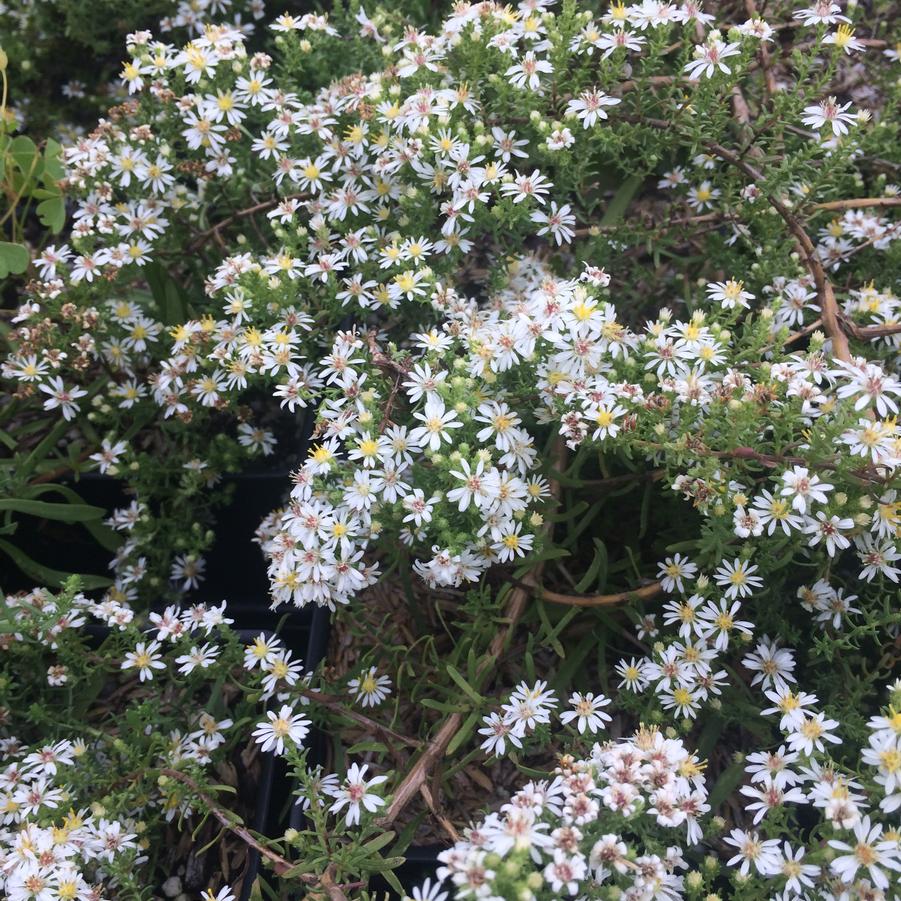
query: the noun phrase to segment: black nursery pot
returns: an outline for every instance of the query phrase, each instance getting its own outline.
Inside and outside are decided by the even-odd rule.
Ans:
[[[263,761],[259,780],[255,794],[251,826],[255,832],[274,838],[283,833],[284,814],[274,799],[285,796],[290,787],[284,765],[273,752],[262,753]],[[248,901],[254,884],[260,872],[260,853],[251,847],[248,853],[245,869],[241,875],[241,890],[238,901]],[[93,647],[99,647],[110,634],[111,628],[103,624],[89,623],[83,627]],[[274,634],[271,629],[235,629],[242,643],[251,644],[258,635],[263,634],[268,638]],[[304,650],[317,647],[311,641],[311,630],[308,626],[304,631]]]
[[[426,878],[431,878],[434,882],[438,864],[438,854],[447,846],[439,845],[411,845],[404,854],[405,860],[403,865],[393,871],[407,894],[411,893],[414,887],[420,886]],[[399,895],[381,876],[376,876],[371,881],[371,889],[376,896],[382,898],[400,899],[404,896]]]
[[[446,845],[411,845],[404,854],[405,863],[393,871],[408,895],[428,877],[434,880],[438,864],[438,855]],[[317,665],[326,655],[330,631],[330,614],[326,608],[317,608],[313,616],[310,634],[310,648],[308,652],[308,666]],[[308,759],[311,766],[325,763],[327,737],[320,729],[313,729],[309,738],[310,753]],[[398,899],[402,897],[381,876],[374,876],[369,887],[376,897]],[[293,784],[291,790],[291,806],[288,818],[288,826],[299,830],[304,826],[305,815],[300,805],[294,803]],[[239,901],[248,901],[244,897]]]
[[[293,782],[288,773],[284,760],[270,752],[266,754],[259,789],[259,801],[253,824],[254,830],[274,840],[282,836],[289,826],[295,825],[295,811],[300,810],[293,803]],[[329,611],[324,608],[316,608],[311,615],[297,616],[293,614],[282,620],[279,632],[287,648],[304,661],[307,670],[315,669],[324,657],[328,645]],[[238,901],[248,901],[256,878],[269,878],[268,871],[261,868],[261,859],[258,851],[251,849]],[[268,616],[279,616],[261,604],[245,610],[246,619],[256,617],[260,623]],[[250,627],[239,630],[243,640],[251,643],[259,632],[268,629]],[[321,745],[322,736],[314,729],[310,739],[316,748]]]
[[[233,610],[251,609],[261,603],[265,606],[269,588],[265,560],[259,544],[254,541],[255,533],[262,520],[275,509],[283,504],[290,491],[290,469],[242,473],[225,477],[220,485],[230,487],[233,493],[230,503],[216,511],[215,542],[204,556],[206,561],[205,578],[195,593],[213,602],[225,599]],[[237,625],[245,627],[242,619]],[[248,624],[251,629],[257,626]]]

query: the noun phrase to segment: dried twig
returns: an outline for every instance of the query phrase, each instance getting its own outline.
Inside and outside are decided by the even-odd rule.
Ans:
[[[417,748],[421,747],[421,742],[401,734],[382,724],[346,706],[344,699],[311,689],[300,688],[299,693],[313,702],[382,736],[409,747]]]
[[[572,595],[556,592],[541,587],[539,596],[543,600],[568,606],[595,607],[613,606],[628,601],[650,600],[664,592],[660,582],[654,582],[639,588],[611,594],[587,595]]]
[[[186,785],[200,799],[222,826],[235,835],[273,864],[273,868],[277,875],[281,875],[294,867],[291,862],[260,843],[247,828],[235,822],[234,815],[225,810],[209,797],[190,776],[178,770],[165,768],[160,771],[162,775]],[[300,874],[297,878],[309,884],[315,884],[319,883],[319,877],[312,874]]]
[[[305,193],[297,193],[270,199],[238,211],[198,234],[188,248],[188,254],[201,248],[211,238],[222,244],[221,233],[222,229],[236,221],[277,206],[286,200],[307,198],[309,195]]]
[[[448,745],[463,723],[463,714],[458,712],[449,716],[395,791],[391,805],[385,815],[379,822],[383,828],[388,828],[418,793],[426,781],[431,770],[443,755]],[[505,614],[506,623],[495,635],[477,670],[477,678],[481,678],[491,670],[495,669],[516,624],[524,612],[528,599],[535,593],[539,585],[544,562],[540,562],[524,576],[521,582],[514,586],[509,594]],[[558,442],[554,467],[558,472],[564,470],[565,445],[562,440]],[[556,495],[559,490],[559,483],[552,482],[552,492]]]
[[[901,197],[881,197],[877,198],[851,198],[818,203],[814,205],[814,210],[840,210],[874,208],[885,208],[901,206]]]

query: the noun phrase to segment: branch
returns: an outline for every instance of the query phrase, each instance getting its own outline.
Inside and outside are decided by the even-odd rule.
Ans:
[[[163,768],[160,773],[189,787],[204,804],[223,827],[238,837],[272,863],[274,872],[280,877],[290,873],[290,878],[299,880],[310,886],[319,886],[325,890],[331,901],[349,901],[341,887],[333,881],[334,865],[330,865],[321,875],[292,872],[297,868],[290,861],[261,844],[248,829],[234,822],[234,815],[231,815],[210,798],[191,777],[179,770]]]
[[[616,605],[626,601],[650,600],[660,595],[663,591],[662,585],[657,581],[640,588],[612,594],[588,595],[570,595],[556,592],[541,588],[539,597],[543,600],[563,605],[585,607],[600,607]]]
[[[309,198],[307,193],[296,193],[258,203],[250,207],[240,210],[217,223],[210,228],[200,233],[188,247],[188,253],[196,251],[201,247],[211,238],[219,239],[220,230],[236,221],[274,207],[286,200]]]
[[[235,823],[233,815],[223,809],[207,795],[193,779],[185,773],[174,769],[164,768],[159,772],[166,776],[189,787],[206,806],[221,825],[238,837],[272,863],[276,874],[281,875],[294,867],[290,861],[267,848],[258,841],[247,828]],[[319,884],[319,878],[311,874],[301,874],[296,877],[309,884]]]
[[[818,203],[814,205],[814,210],[839,210],[871,208],[885,208],[901,206],[901,197],[882,197],[878,198],[854,198]]]
[[[851,358],[847,337],[840,322],[838,306],[831,283],[827,277],[821,261],[817,255],[815,246],[798,220],[785,204],[769,192],[765,195],[768,201],[782,218],[797,241],[803,253],[808,270],[813,278],[820,304],[824,330],[831,340],[834,357],[849,363]],[[721,145],[711,142],[704,145],[712,152],[741,171],[755,182],[765,181],[762,173]]]
[[[462,725],[463,717],[462,713],[453,713],[447,719],[395,791],[390,807],[378,824],[388,829],[425,783],[432,768],[444,754],[449,743]],[[476,673],[476,681],[496,668],[508,639],[525,609],[526,603],[539,587],[544,561],[541,561],[525,575],[521,582],[511,589],[505,612],[506,624],[497,632],[479,666]],[[558,472],[563,471],[566,448],[562,440],[557,441],[554,467]],[[556,496],[559,491],[559,483],[551,482],[552,493]],[[545,528],[550,528],[550,521]]]
[[[311,689],[302,689],[298,692],[317,704],[390,739],[398,743],[415,748],[421,747],[421,742],[403,735],[380,723],[352,709],[348,709],[343,699]]]

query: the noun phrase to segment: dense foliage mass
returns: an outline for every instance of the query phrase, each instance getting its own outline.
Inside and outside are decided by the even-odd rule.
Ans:
[[[251,849],[279,879],[265,890],[337,899],[374,897],[379,879],[416,900],[585,898],[879,899],[901,894],[901,614],[901,428],[899,60],[893,5],[674,3],[606,4],[525,0],[516,7],[462,1],[438,10],[411,2],[269,15],[260,4],[181,4],[151,31],[128,25],[119,101],[88,127],[50,115],[56,137],[24,132],[5,104],[7,79],[29,86],[18,43],[4,59],[3,179],[7,198],[0,268],[5,280],[0,551],[11,573],[4,617],[0,882],[16,901],[177,895],[205,845],[218,845],[221,864],[204,857],[208,901],[232,901],[231,849]],[[327,663],[312,670],[275,634],[246,630],[222,599],[203,595],[210,549],[232,526],[222,476],[269,465],[286,469],[283,504],[257,526],[272,606],[293,618],[328,609],[334,635]],[[261,752],[287,759],[299,805],[288,829],[266,837],[241,825]],[[60,570],[52,548],[26,540],[35,517],[84,526],[111,557],[109,576]],[[430,879],[414,888],[394,874],[411,843],[445,845]],[[115,480],[128,502],[107,514],[80,496],[97,475]],[[41,6],[24,3],[15,20],[44,34]],[[172,851],[178,826],[196,838]]]

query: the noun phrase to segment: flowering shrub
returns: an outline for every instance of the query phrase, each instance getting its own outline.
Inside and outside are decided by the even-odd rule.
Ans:
[[[516,8],[458,2],[435,24],[411,5],[277,16],[251,40],[237,24],[210,24],[181,46],[133,29],[121,81],[129,97],[62,153],[72,220],[65,238],[38,245],[11,326],[2,375],[13,425],[7,513],[91,517],[35,505],[46,484],[90,468],[121,478],[135,499],[107,521],[120,534],[105,596],[78,601],[131,639],[109,653],[142,684],[163,671],[231,673],[219,646],[184,633],[206,626],[206,607],[182,611],[183,597],[202,586],[218,477],[267,456],[293,468],[284,503],[258,526],[275,609],[332,611],[335,658],[315,676],[264,637],[246,655],[268,707],[251,732],[261,750],[288,759],[303,817],[263,854],[278,875],[334,898],[364,891],[376,872],[403,891],[394,869],[417,834],[453,842],[415,898],[696,897],[892,897],[898,892],[901,731],[898,721],[899,433],[898,168],[898,58],[888,6],[877,16],[821,0],[806,9],[645,2],[628,7],[527,0]],[[450,817],[443,807],[468,779],[482,794]],[[335,739],[321,763],[308,750],[314,722]],[[0,547],[28,573],[44,573],[9,540]],[[162,652],[168,640],[185,643],[171,664]],[[197,809],[214,803],[194,779]],[[479,822],[486,795],[500,808]]]

